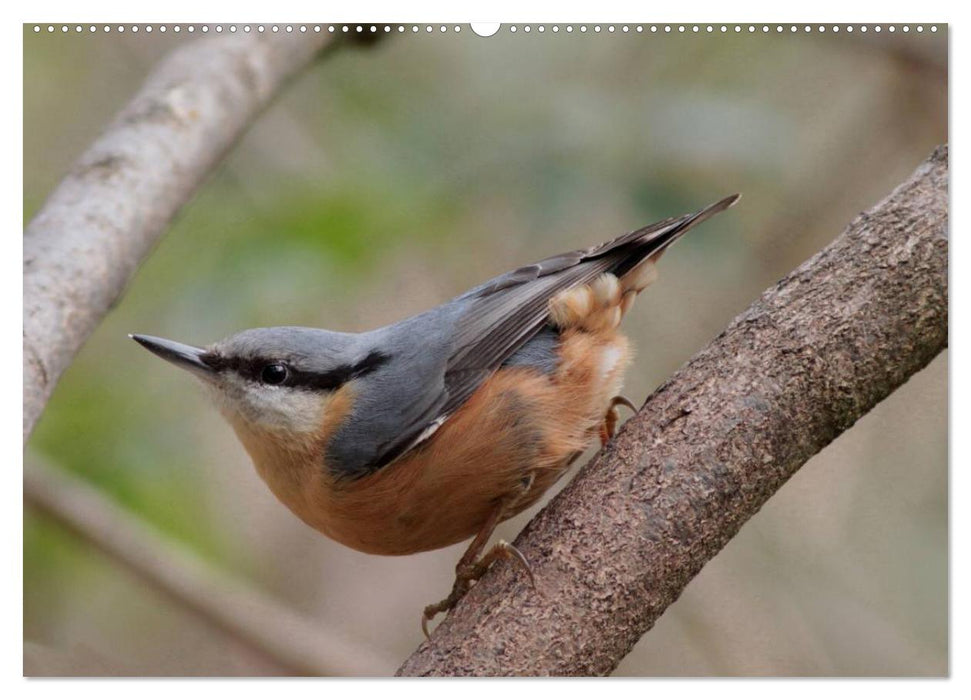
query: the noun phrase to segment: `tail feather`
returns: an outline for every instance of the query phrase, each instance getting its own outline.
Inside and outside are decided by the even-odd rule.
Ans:
[[[666,220],[624,235],[589,251],[588,258],[614,258],[615,262],[601,275],[592,282],[568,288],[551,298],[549,308],[551,324],[560,328],[577,327],[589,331],[616,327],[632,305],[637,295],[658,278],[656,263],[667,249],[690,229],[732,206],[741,196],[735,193],[693,214]]]

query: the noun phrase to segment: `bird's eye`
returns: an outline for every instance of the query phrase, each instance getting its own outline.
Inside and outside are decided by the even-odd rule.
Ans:
[[[261,372],[261,381],[266,384],[271,385],[279,385],[284,383],[287,379],[289,375],[288,368],[282,362],[265,365]]]

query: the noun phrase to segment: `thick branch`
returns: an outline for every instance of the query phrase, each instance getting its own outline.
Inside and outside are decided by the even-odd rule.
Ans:
[[[943,146],[883,202],[855,219],[840,237],[773,287],[649,398],[612,443],[526,528],[515,543],[532,564],[539,590],[533,592],[515,567],[495,566],[401,668],[400,675],[592,675],[609,673],[702,568],[797,469],[947,347],[947,207],[948,149]]]
[[[258,651],[292,675],[374,675],[386,673],[390,663],[372,652],[329,636],[289,608],[219,572],[186,550],[172,543],[142,521],[107,499],[96,490],[68,473],[34,459],[24,470],[24,493],[26,502],[39,511],[52,518],[127,567],[156,589],[225,632],[245,646]]]
[[[200,183],[286,80],[333,40],[328,32],[278,35],[237,34],[199,40],[172,53],[147,80],[142,89],[82,157],[49,198],[26,229],[24,239],[24,441],[29,436],[62,372],[113,304],[174,215],[189,200]]]

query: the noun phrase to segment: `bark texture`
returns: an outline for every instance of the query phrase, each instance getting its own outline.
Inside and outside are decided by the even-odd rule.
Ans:
[[[24,441],[29,436],[62,372],[113,304],[174,215],[188,201],[200,183],[286,80],[333,40],[331,34],[311,32],[279,35],[238,34],[201,39],[174,52],[156,69],[139,92],[61,182],[26,229],[24,237],[24,355]]]
[[[533,591],[515,566],[496,565],[398,671],[399,675],[598,675],[610,673],[706,563],[799,467],[946,348],[948,328],[948,148],[943,145],[885,200],[859,217],[829,246],[781,280],[654,393],[601,454],[527,526],[515,543],[533,566],[538,588]]]

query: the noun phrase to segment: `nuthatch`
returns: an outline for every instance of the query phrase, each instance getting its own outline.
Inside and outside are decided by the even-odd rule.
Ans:
[[[456,568],[456,579],[449,597],[424,609],[422,623],[452,608],[497,557],[518,559],[532,578],[528,563],[514,547],[501,541],[479,558],[496,526],[536,502],[598,436],[604,444],[615,432],[619,393],[632,350],[617,327],[638,294],[656,279],[655,262],[685,231],[733,205],[739,195],[732,195],[694,214],[665,220],[588,249],[558,255],[504,274],[424,313],[367,333],[343,333],[303,327],[250,328],[204,349],[146,335],[131,336],[151,352],[193,373],[207,387],[273,493],[305,523],[347,546],[370,554],[403,555],[444,547],[475,536]]]

